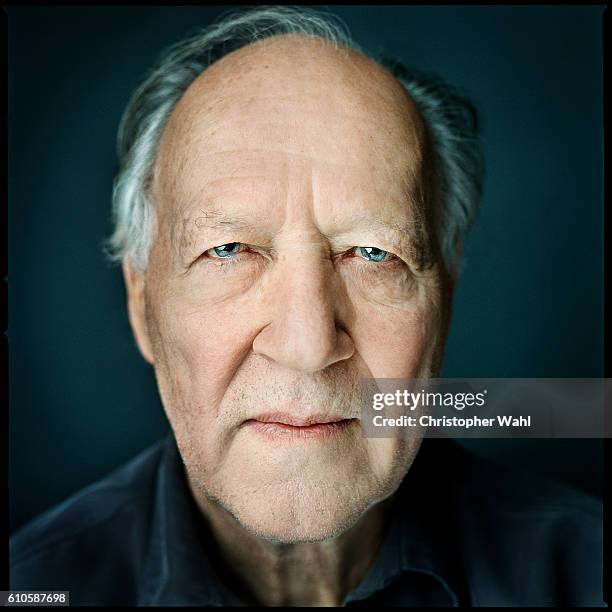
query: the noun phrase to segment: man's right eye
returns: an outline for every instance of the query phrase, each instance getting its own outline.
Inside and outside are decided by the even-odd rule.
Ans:
[[[242,243],[236,242],[231,242],[233,243],[228,243],[218,246],[212,248],[205,251],[205,255],[206,255],[214,259],[225,259],[230,257],[239,253],[247,246]]]

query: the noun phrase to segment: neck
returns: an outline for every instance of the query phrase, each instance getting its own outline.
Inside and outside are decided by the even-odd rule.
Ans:
[[[368,509],[353,526],[337,537],[318,542],[280,543],[264,539],[247,530],[228,512],[217,503],[201,493],[190,481],[191,491],[215,538],[224,571],[231,574],[232,582],[238,582],[240,589],[255,605],[272,606],[339,606],[347,594],[357,587],[374,561],[380,549],[385,531],[387,514],[394,495]]]

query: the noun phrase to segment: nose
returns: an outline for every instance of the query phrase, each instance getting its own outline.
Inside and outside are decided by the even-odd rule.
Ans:
[[[339,323],[342,298],[332,261],[318,257],[310,257],[284,264],[270,290],[274,295],[268,296],[270,305],[269,323],[262,329],[253,342],[253,351],[284,367],[305,372],[317,372],[336,362],[350,358],[354,352],[354,342]]]

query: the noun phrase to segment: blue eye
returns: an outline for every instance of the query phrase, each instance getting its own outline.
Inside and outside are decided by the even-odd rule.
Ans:
[[[383,261],[391,254],[386,251],[379,249],[375,247],[355,247],[355,252],[360,256],[370,261],[378,262]]]
[[[227,258],[240,252],[243,243],[233,242],[232,243],[228,243],[209,249],[209,252],[213,252],[211,254],[215,255],[219,258]]]

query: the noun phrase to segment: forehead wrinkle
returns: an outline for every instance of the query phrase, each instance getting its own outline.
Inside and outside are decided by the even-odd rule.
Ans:
[[[418,114],[413,103],[401,85],[389,71],[372,60],[352,51],[347,56],[336,49],[329,49],[324,53],[311,53],[327,47],[316,40],[281,36],[248,45],[225,56],[204,71],[188,88],[172,114],[168,127],[179,136],[193,137],[197,131],[193,129],[205,117],[222,116],[229,109],[251,105],[253,99],[283,99],[283,90],[278,91],[278,95],[268,95],[263,77],[274,82],[292,77],[296,71],[295,58],[302,58],[304,66],[298,64],[297,70],[307,71],[297,81],[295,95],[306,96],[308,101],[327,102],[331,97],[342,98],[339,106],[345,114],[354,106],[362,111],[358,114],[361,122],[364,110],[376,109],[376,117],[380,116],[382,110],[400,122],[406,138],[415,143],[419,140]],[[326,86],[324,95],[308,98],[310,90],[299,85],[304,79],[311,78],[321,81],[321,71],[333,78],[333,84],[337,87]],[[261,71],[258,80],[253,76],[263,64],[270,70]],[[219,126],[209,125],[209,129],[213,134]],[[356,104],[346,104],[346,95]]]
[[[409,220],[395,222],[382,219],[373,215],[355,213],[349,216],[350,222],[379,230],[390,231],[400,238],[402,245],[407,246],[406,253],[418,267],[422,267],[431,260],[431,248],[429,234],[431,230],[425,208],[427,204],[420,180],[415,177],[419,174],[409,167],[400,179],[404,198],[399,202],[386,201],[381,194],[382,210],[392,208],[396,209],[404,207]],[[232,212],[230,217],[215,205],[213,199],[196,197],[204,201],[196,213],[184,215],[174,207],[170,211],[166,208],[171,229],[171,241],[179,256],[192,249],[197,242],[199,234],[206,230],[254,230],[254,224],[240,215],[239,211]],[[196,207],[183,200],[182,210],[192,210]],[[202,196],[211,183],[202,186],[197,196]],[[369,198],[378,199],[373,192]]]
[[[184,202],[185,207],[195,207],[196,202],[208,199],[210,190],[217,192],[233,191],[232,183],[236,183],[243,192],[248,188],[250,198],[260,199],[262,185],[265,192],[274,191],[280,177],[270,174],[267,169],[276,162],[264,157],[273,154],[286,164],[288,157],[308,161],[314,167],[321,161],[309,154],[250,147],[242,149],[227,149],[219,152],[209,153],[204,152],[200,157],[214,160],[200,166],[194,162],[188,165],[188,157],[184,156],[184,166],[190,177],[197,175],[202,175],[201,181],[184,184],[172,173],[168,180],[162,180],[168,199]],[[408,202],[412,208],[424,205],[424,195],[421,183],[420,161],[415,162],[415,169],[408,159],[402,159],[398,157],[385,159],[390,165],[384,168],[385,180],[388,173],[397,178],[398,191]],[[361,182],[371,187],[369,196],[378,199],[388,193],[388,183],[383,190],[377,187],[378,180],[363,180],[363,172],[371,172],[375,175],[384,167],[380,165],[368,165],[338,161],[326,160],[324,165],[360,171]],[[325,182],[319,186],[318,192],[325,193]],[[243,153],[255,153],[252,157],[242,158]]]
[[[242,107],[244,99],[265,97],[265,92],[251,77],[261,63],[253,44],[224,57],[202,73],[192,84],[174,109],[162,138],[160,149],[160,168],[166,193],[177,207],[193,195],[201,197],[207,186],[198,186],[198,194],[180,193],[187,187],[180,178],[195,175],[199,167],[205,168],[204,159],[221,152],[208,153],[206,141],[221,129],[223,121],[217,121],[216,116],[237,103]],[[423,191],[421,183],[421,165],[424,142],[422,121],[414,103],[396,79],[384,68],[364,57],[334,62],[331,72],[328,57],[324,56],[321,70],[334,76],[333,84],[340,86],[340,92],[333,91],[335,96],[349,92],[358,102],[356,109],[375,110],[374,127],[391,136],[395,133],[401,136],[402,143],[393,137],[393,146],[380,149],[381,141],[376,142],[377,158],[384,160],[388,169],[397,176],[413,216],[415,241],[427,245],[427,215],[423,214]],[[265,62],[274,68],[292,65],[295,55],[290,52],[280,55],[264,55]],[[271,154],[270,148],[252,147],[227,150],[243,154],[247,152]],[[354,167],[364,166],[331,159],[325,163]],[[370,85],[365,88],[356,86],[353,72],[348,68],[355,68],[359,81]],[[284,155],[293,154],[302,158],[312,159],[311,155],[297,152],[278,151]],[[312,73],[313,62],[318,62],[321,56],[313,53],[307,64]],[[389,120],[380,124],[381,104]],[[363,110],[358,116],[363,122]],[[298,54],[304,55],[303,46]],[[372,87],[374,81],[379,87]],[[324,96],[329,95],[329,87]]]
[[[253,128],[257,130],[251,134],[250,140],[240,136],[246,130],[248,135],[251,123],[246,123],[236,132],[238,123],[201,114],[198,122],[188,122],[193,127],[183,134],[176,132],[163,139],[158,171],[166,176],[167,189],[175,192],[180,186],[182,179],[198,175],[211,160],[231,160],[233,154],[247,157],[246,163],[261,161],[261,155],[271,155],[313,161],[330,165],[357,168],[367,166],[373,168],[380,167],[382,161],[389,170],[402,166],[416,166],[422,158],[422,147],[420,131],[406,121],[394,125],[379,115],[372,117],[370,128],[360,126],[368,124],[363,113],[349,115],[344,131],[355,134],[355,130],[350,130],[351,120],[359,129],[361,144],[357,149],[347,140],[344,144],[342,132],[339,140],[330,142],[331,148],[317,147],[316,128],[326,124],[324,120],[308,124],[306,131],[293,130],[290,122],[273,120],[272,132],[263,130],[261,121]],[[241,166],[246,160],[240,159]],[[287,122],[287,128],[281,128]]]

